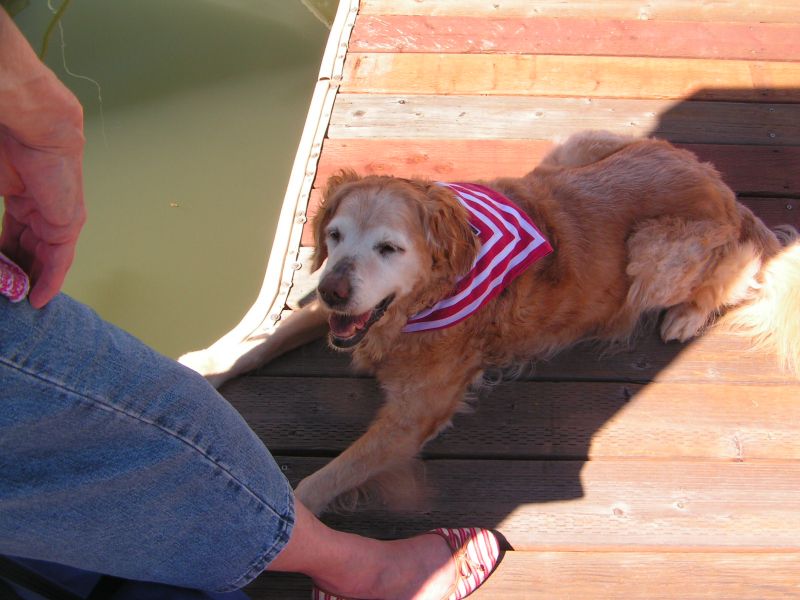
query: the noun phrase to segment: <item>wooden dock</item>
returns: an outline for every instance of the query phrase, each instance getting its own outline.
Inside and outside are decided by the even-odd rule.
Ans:
[[[338,168],[445,180],[463,180],[522,174],[533,168],[558,136],[589,128],[665,138],[714,163],[741,199],[771,225],[790,223],[800,228],[800,1],[789,0],[342,0],[292,179],[262,298],[240,327],[248,330],[273,323],[308,291],[304,275],[310,242],[307,225],[327,176]],[[749,352],[743,340],[712,332],[688,344],[664,344],[652,333],[631,349],[604,357],[584,346],[538,366],[529,376],[494,387],[424,451],[429,503],[418,511],[395,513],[375,508],[324,519],[335,527],[383,538],[406,536],[437,526],[485,526],[501,532],[509,548],[495,574],[474,599],[602,598],[800,598],[800,383],[779,372],[772,358]],[[231,381],[222,390],[267,444],[293,484],[322,465],[362,434],[381,401],[375,380],[351,374],[346,357],[332,353],[320,342],[300,349],[253,374]],[[249,587],[251,598],[307,599],[311,584],[301,576],[265,574]]]

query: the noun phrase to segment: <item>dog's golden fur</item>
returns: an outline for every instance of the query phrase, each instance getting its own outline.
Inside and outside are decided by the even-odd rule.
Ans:
[[[545,357],[584,339],[624,341],[634,333],[643,316],[666,309],[660,329],[664,340],[688,340],[717,316],[735,306],[722,322],[745,331],[797,374],[800,367],[800,246],[793,228],[784,229],[782,240],[738,201],[712,166],[663,141],[632,139],[596,131],[574,135],[526,176],[481,182],[512,199],[530,215],[556,251],[535,263],[481,311],[451,328],[418,333],[401,333],[408,317],[445,296],[473,261],[479,246],[467,223],[467,213],[447,188],[429,182],[343,172],[331,179],[315,224],[317,268],[329,257],[320,279],[321,295],[345,323],[385,298],[394,298],[377,321],[344,328],[346,336],[363,326],[352,349],[355,365],[375,373],[388,399],[368,431],[339,457],[299,484],[298,498],[319,513],[336,497],[409,462],[425,442],[447,425],[471,384],[489,367],[503,368]],[[389,222],[393,225],[378,235],[374,231]]]

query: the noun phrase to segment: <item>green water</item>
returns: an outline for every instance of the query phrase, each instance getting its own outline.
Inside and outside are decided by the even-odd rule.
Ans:
[[[85,187],[89,219],[80,241],[76,260],[63,290],[94,308],[100,314],[171,357],[208,345],[236,324],[255,299],[260,288],[280,208],[328,33],[326,27],[298,0],[73,0],[63,19],[66,64],[71,72],[97,80],[101,89],[102,104],[95,84],[64,72],[59,31],[51,39],[47,62],[82,101],[86,117]],[[35,0],[15,19],[38,51],[49,13],[45,0]]]

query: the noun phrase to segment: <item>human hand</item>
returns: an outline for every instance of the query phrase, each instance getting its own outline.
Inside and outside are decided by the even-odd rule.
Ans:
[[[84,142],[82,109],[77,99],[39,59],[6,13],[0,7],[0,196],[4,196],[5,210],[0,238],[0,251],[26,271],[32,282],[29,303],[38,309],[49,302],[59,291],[74,257],[78,235],[86,219],[83,195],[82,156]]]
[[[80,144],[74,147],[34,147],[22,143],[9,132],[0,133],[0,194],[5,198],[5,211],[0,239],[0,251],[19,265],[30,276],[32,285],[28,301],[36,308],[41,308],[57,294],[73,261],[78,237],[86,217],[84,203],[81,165],[82,149]]]

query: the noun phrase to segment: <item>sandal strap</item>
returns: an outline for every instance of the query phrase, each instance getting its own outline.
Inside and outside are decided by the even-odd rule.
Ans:
[[[348,600],[347,598],[339,596],[324,590],[313,584],[311,599],[314,600]]]
[[[450,548],[455,562],[456,570],[456,579],[442,600],[462,600],[476,590],[491,574],[499,557],[499,546],[496,536],[489,530],[478,528],[438,528],[430,532],[444,538]]]

